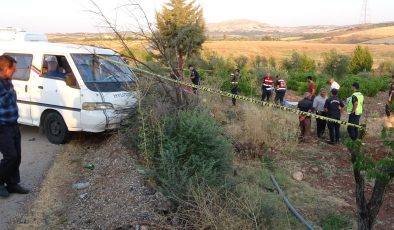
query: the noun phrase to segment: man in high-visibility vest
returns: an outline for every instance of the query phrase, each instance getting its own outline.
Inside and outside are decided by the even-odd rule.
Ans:
[[[349,114],[349,118],[348,122],[354,124],[359,125],[360,118],[362,114],[363,110],[364,102],[364,97],[359,90],[359,84],[355,81],[352,85],[352,89],[353,93],[350,99],[349,100],[347,107],[347,111]],[[358,128],[350,126],[349,125],[347,129],[349,135],[352,140],[356,140],[358,137]]]

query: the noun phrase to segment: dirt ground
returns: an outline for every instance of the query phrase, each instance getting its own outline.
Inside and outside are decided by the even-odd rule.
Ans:
[[[286,155],[276,155],[275,157],[277,162],[289,162],[290,159],[296,167],[305,171],[305,181],[311,184],[311,186],[318,190],[323,190],[336,197],[344,201],[341,212],[348,213],[348,215],[355,218],[355,185],[351,163],[351,155],[344,145],[332,146],[314,137],[311,143],[301,143],[298,148],[299,152],[295,158],[288,159]],[[384,105],[388,94],[384,92],[380,92],[375,98],[366,97],[365,101],[364,112],[361,122],[367,125],[367,136],[363,141],[368,153],[376,159],[380,159],[391,154],[390,150],[382,146],[380,139],[380,133],[385,116]],[[387,189],[382,207],[377,218],[377,222],[374,229],[379,230],[394,229],[394,182]],[[367,194],[371,194],[373,183],[369,181],[366,187]],[[301,98],[298,95],[290,91],[289,96],[293,101]],[[342,127],[342,133],[347,136],[345,127]],[[282,167],[291,168],[289,164]],[[328,130],[326,130],[326,138],[328,138]],[[341,119],[346,120],[346,115]],[[312,129],[314,133],[314,124]]]
[[[57,157],[44,182],[37,199],[33,204],[27,216],[20,218],[16,223],[16,229],[174,229],[177,225],[177,219],[169,214],[173,207],[162,195],[151,188],[144,178],[145,172],[138,167],[135,155],[122,144],[120,133],[110,135],[82,135],[75,137],[71,143],[64,145],[61,152]],[[296,155],[276,154],[271,156],[275,162],[290,172],[295,169],[304,171],[304,181],[315,189],[336,198],[340,204],[339,213],[348,215],[353,221],[355,217],[355,201],[354,192],[355,188],[350,159],[350,154],[344,145],[331,146],[314,138],[311,143],[298,145]],[[369,132],[365,142],[369,149],[369,153],[379,157],[389,153],[387,149],[380,146],[379,139],[379,132],[383,123],[384,111],[382,103],[386,97],[386,93],[380,93],[376,98],[366,98],[366,111],[363,121],[367,123]],[[380,211],[375,229],[394,229],[394,186],[392,183],[387,191],[384,203]],[[77,182],[90,182],[87,188],[78,190],[71,187]],[[291,101],[298,101],[301,97],[293,92],[289,92],[287,98]],[[93,170],[83,168],[87,163],[95,166]],[[314,213],[305,213],[306,218]],[[369,191],[372,184],[368,183]],[[343,132],[346,136],[346,131],[343,127]]]
[[[139,170],[133,154],[122,145],[118,134],[111,135],[94,135],[82,136],[65,145],[63,150],[56,159],[53,166],[50,170],[41,190],[28,215],[20,219],[17,223],[16,229],[151,229],[166,229],[172,224],[171,219],[163,214],[169,212],[171,205],[161,194],[146,186],[142,175],[143,171]],[[89,182],[89,187],[82,189],[73,189],[73,183]],[[94,164],[94,169],[87,169],[83,167],[87,164]]]

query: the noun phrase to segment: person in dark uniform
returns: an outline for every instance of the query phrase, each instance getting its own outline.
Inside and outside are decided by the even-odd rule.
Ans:
[[[327,117],[338,120],[340,120],[340,116],[342,111],[344,107],[344,103],[341,99],[337,97],[337,94],[338,90],[334,88],[331,91],[330,97],[326,100],[324,107],[325,110],[327,114]],[[328,121],[327,127],[328,125],[330,139],[327,143],[334,145],[334,144],[339,143],[340,137],[340,124]]]
[[[394,91],[394,73],[392,76],[392,81],[390,85],[388,98],[387,101],[385,108],[385,110],[387,117],[390,117],[391,113],[393,109],[393,104],[392,95]]]
[[[7,55],[2,55],[0,58],[0,152],[2,153],[3,157],[0,163],[0,198],[7,198],[11,193],[28,194],[28,190],[19,185],[20,181],[20,175],[19,168],[21,161],[21,137],[17,121],[18,117],[17,97],[11,81],[13,75],[16,69],[16,63],[15,59]]]
[[[231,93],[234,94],[238,95],[239,90],[238,86],[240,75],[240,70],[238,69],[237,68],[233,74],[231,74]],[[234,107],[236,104],[236,99],[234,98],[232,98],[232,103]]]
[[[200,76],[196,69],[191,64],[189,65],[190,75],[191,73],[190,78],[193,84],[198,85],[200,85]],[[193,88],[193,92],[196,93],[197,93],[197,88]]]

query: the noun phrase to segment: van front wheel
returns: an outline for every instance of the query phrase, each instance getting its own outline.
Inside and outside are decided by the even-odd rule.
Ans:
[[[62,117],[62,116],[57,113],[51,113],[46,116],[44,124],[44,128],[47,138],[51,143],[56,144],[62,144],[66,143],[70,135],[70,134],[64,121]]]

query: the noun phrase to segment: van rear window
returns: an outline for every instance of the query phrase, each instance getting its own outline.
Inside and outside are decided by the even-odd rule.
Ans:
[[[32,63],[33,58],[32,54],[20,54],[8,53],[4,53],[12,57],[17,61],[16,70],[13,76],[13,80],[17,80],[28,81],[30,77],[30,71]]]

